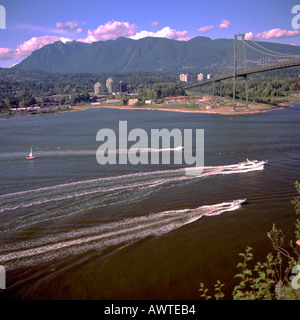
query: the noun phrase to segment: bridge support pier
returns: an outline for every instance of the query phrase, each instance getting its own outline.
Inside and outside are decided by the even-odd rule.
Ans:
[[[245,36],[244,32],[243,34],[238,33],[240,34],[235,34],[234,45],[234,63],[233,82],[233,110],[237,109],[236,108],[236,102],[235,104],[236,96],[236,85],[237,71],[236,73],[237,65],[237,43],[238,37],[241,37],[243,41],[245,40]],[[244,76],[245,80],[245,86],[246,104],[245,106],[248,110],[248,89],[247,78],[247,74]],[[246,56],[245,43],[243,47],[244,55],[244,60],[245,70],[246,68]]]
[[[213,80],[212,87],[212,105],[214,105],[215,99],[215,83]]]
[[[235,110],[235,106],[236,90],[236,73],[237,57],[237,39],[240,34],[239,35],[235,34],[234,45],[234,64],[233,81],[233,110]]]
[[[236,90],[236,77],[234,74],[233,81],[233,110],[235,110],[235,104]]]
[[[245,78],[245,86],[246,100],[246,108],[249,109],[248,104],[248,91],[247,78],[248,78],[246,73]]]

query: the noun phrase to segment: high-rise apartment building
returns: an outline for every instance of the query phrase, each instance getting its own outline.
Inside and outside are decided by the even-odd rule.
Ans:
[[[125,82],[121,81],[120,81],[118,85],[118,92],[122,93],[127,92],[127,84]]]
[[[108,91],[108,93],[110,93],[114,92],[114,87],[113,80],[112,78],[108,78],[106,81],[106,87]]]
[[[199,73],[197,76],[197,80],[200,81],[202,81],[204,78],[203,73]]]
[[[96,95],[100,95],[102,92],[102,87],[100,83],[98,81],[94,86],[94,94]]]
[[[185,74],[180,74],[180,81],[183,81],[184,83],[185,79]]]
[[[191,82],[195,79],[194,78],[192,74],[180,74],[180,81],[187,82]]]

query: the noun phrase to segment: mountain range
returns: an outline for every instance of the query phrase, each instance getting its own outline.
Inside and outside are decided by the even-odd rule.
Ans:
[[[91,44],[75,41],[68,42],[64,43],[60,41],[45,46],[33,52],[21,62],[12,68],[17,70],[38,71],[43,71],[51,73],[79,73],[83,72],[100,74],[101,73],[130,72],[144,71],[179,72],[185,73],[190,72],[200,72],[205,69],[210,70],[216,67],[229,54],[233,53],[233,39],[217,39],[213,40],[207,37],[195,37],[188,41],[179,41],[170,39],[149,37],[136,40],[122,37],[115,40],[100,41],[91,43]],[[300,54],[300,47],[267,42],[259,42],[269,50],[280,52],[288,52],[294,54]]]

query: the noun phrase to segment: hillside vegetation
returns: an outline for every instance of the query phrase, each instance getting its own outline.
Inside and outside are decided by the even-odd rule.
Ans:
[[[163,38],[155,38],[151,37],[135,40],[122,37],[116,40],[100,41],[89,44],[75,41],[65,43],[57,42],[47,45],[36,51],[13,68],[19,70],[26,70],[33,71],[40,70],[52,73],[79,73],[83,72],[94,73],[131,72],[141,71],[180,72],[212,72],[218,69],[226,56],[232,51],[233,55],[233,39],[218,39],[212,40],[207,37],[196,37],[188,41],[180,41]],[[268,49],[272,51],[296,54],[300,54],[300,47],[266,42],[261,44]]]

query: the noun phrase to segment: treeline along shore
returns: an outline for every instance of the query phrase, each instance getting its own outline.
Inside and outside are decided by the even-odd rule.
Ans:
[[[289,106],[291,102],[295,102],[299,99],[300,87],[299,68],[291,68],[285,71],[264,73],[263,75],[250,77],[248,83],[249,109],[243,108],[245,98],[245,93],[243,81],[237,83],[237,100],[236,109],[233,111],[232,98],[232,81],[228,80],[215,85],[215,96],[212,96],[211,88],[207,87],[193,91],[188,91],[184,88],[187,84],[179,81],[179,73],[168,74],[144,72],[137,72],[114,74],[110,75],[81,73],[71,74],[53,74],[42,72],[33,72],[5,69],[0,69],[0,114],[10,114],[24,112],[31,114],[42,114],[52,112],[60,112],[81,110],[89,108],[110,107],[128,109],[145,109],[190,112],[197,112],[231,114],[236,114],[254,112],[263,112]],[[127,92],[110,93],[106,87],[105,82],[108,76],[112,77],[116,84],[120,81],[125,82],[127,86]],[[97,82],[103,85],[101,95],[95,95],[93,86]]]

